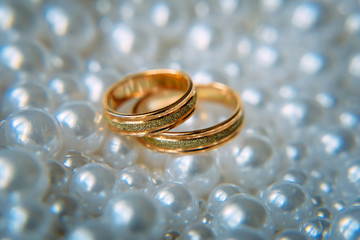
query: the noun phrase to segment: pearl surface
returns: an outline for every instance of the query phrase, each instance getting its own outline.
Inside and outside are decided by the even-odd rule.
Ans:
[[[232,196],[232,195],[240,193],[244,193],[244,190],[239,187],[239,186],[232,184],[228,184],[224,183],[219,185],[213,189],[209,195],[208,201],[209,205],[208,209],[212,212],[216,212],[218,208]]]
[[[166,219],[162,209],[161,209],[151,198],[141,193],[129,192],[114,196],[109,202],[102,217],[104,222],[114,231],[116,236],[120,236],[126,240],[131,239],[135,240],[156,239],[161,239],[165,232],[166,226]]]
[[[360,226],[359,227],[360,217],[360,207],[356,206],[352,207],[350,207],[347,209],[339,213],[334,220],[331,230],[331,236],[336,239],[342,239],[351,240],[356,239],[360,237],[360,230],[359,232]]]
[[[118,173],[118,177],[121,191],[142,191],[147,192],[151,191],[153,187],[153,183],[149,173],[147,169],[143,168],[140,166],[132,166],[125,168]]]
[[[225,233],[243,227],[248,227],[265,231],[267,236],[272,237],[274,234],[273,221],[267,209],[260,199],[252,196],[241,194],[235,194],[222,204],[217,212],[214,217],[214,223],[215,227],[219,233]]]
[[[43,157],[50,157],[55,155],[62,148],[62,135],[58,123],[52,115],[42,110],[33,108],[34,109],[20,110],[9,115],[4,124],[4,141],[7,146],[18,147],[32,152]]]
[[[69,240],[80,240],[78,239],[85,240],[99,240],[104,239],[113,240],[117,238],[113,235],[108,226],[103,223],[99,223],[98,221],[92,221],[84,222],[77,225],[67,234],[66,239]]]
[[[196,217],[199,212],[199,204],[198,200],[193,192],[192,192],[182,184],[169,182],[156,187],[153,193],[154,199],[158,201],[165,210],[168,217],[169,225],[176,229],[183,227],[183,225],[187,224],[195,220]]]
[[[133,143],[126,138],[117,134],[111,133],[107,136],[106,136],[101,150],[104,158],[104,161],[113,167],[119,170],[127,166],[134,164],[137,159],[138,155],[137,149],[131,145]]]
[[[0,193],[5,194],[9,196],[14,195],[23,195],[29,198],[41,198],[45,191],[48,183],[47,176],[46,168],[38,158],[31,154],[17,149],[0,149]]]
[[[275,239],[278,240],[307,240],[306,236],[302,233],[296,230],[294,230],[288,229],[290,230],[285,230],[277,234]]]
[[[276,225],[276,229],[279,230],[286,228],[297,227],[298,223],[298,219],[303,219],[308,216],[311,209],[311,203],[309,197],[302,187],[294,183],[286,182],[277,182],[271,186],[264,192],[263,197],[266,205],[270,210],[273,217]]]
[[[190,189],[198,195],[201,196],[208,194],[213,187],[217,184],[220,179],[219,165],[218,160],[214,155],[206,154],[202,154],[198,155],[191,155],[174,158],[168,161],[166,165],[166,174],[170,179],[184,183],[189,186]]]
[[[212,229],[207,226],[203,224],[193,224],[195,225],[191,225],[186,228],[180,237],[180,240],[214,240],[217,238],[216,237]]]
[[[95,106],[88,102],[84,101],[70,101],[60,106],[56,111],[55,116],[61,126],[61,129],[65,139],[64,144],[66,149],[75,150],[82,152],[88,153],[92,153],[98,149],[100,144],[103,139],[103,131],[104,133],[103,120],[102,115],[98,112]]]
[[[79,198],[86,212],[92,215],[97,216],[101,215],[102,211],[112,194],[117,191],[116,179],[117,177],[115,172],[108,165],[99,163],[89,163],[77,169],[71,179],[69,183],[69,193],[70,193]]]
[[[308,238],[309,239],[327,239],[329,236],[331,222],[329,220],[322,218],[310,218],[301,223],[299,227],[300,231],[304,233]]]

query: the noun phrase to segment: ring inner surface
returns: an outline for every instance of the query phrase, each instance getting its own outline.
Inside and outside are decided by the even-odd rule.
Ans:
[[[156,93],[168,90],[172,90],[180,93],[176,99],[168,99],[163,107],[167,106],[181,100],[186,96],[186,91],[190,91],[190,81],[182,75],[178,74],[171,74],[163,73],[165,74],[145,75],[134,76],[121,82],[110,92],[108,102],[109,106],[114,110],[127,101],[133,98],[140,98],[156,94]],[[151,110],[154,111],[159,109],[159,108]]]

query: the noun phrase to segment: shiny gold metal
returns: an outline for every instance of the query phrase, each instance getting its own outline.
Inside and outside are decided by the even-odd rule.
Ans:
[[[195,153],[212,149],[221,145],[233,139],[242,129],[245,115],[242,102],[237,93],[230,88],[220,83],[212,83],[210,84],[202,84],[196,85],[196,91],[199,100],[212,101],[218,102],[225,105],[233,110],[230,116],[224,121],[211,127],[193,131],[183,132],[165,132],[148,135],[138,138],[139,142],[150,149],[163,153],[182,154]],[[138,112],[142,105],[154,105],[150,96],[140,99],[133,109],[133,112]]]
[[[105,94],[103,100],[103,107],[105,116],[111,129],[125,135],[138,136],[143,136],[148,134],[166,131],[175,127],[183,122],[193,113],[196,103],[196,92],[190,77],[184,72],[173,70],[159,69],[161,70],[151,70],[126,76],[124,79],[111,86]],[[180,91],[182,95],[174,101],[167,101],[165,106],[155,110],[143,113],[128,113],[118,112],[118,109],[128,101],[134,98],[140,98],[168,90]]]

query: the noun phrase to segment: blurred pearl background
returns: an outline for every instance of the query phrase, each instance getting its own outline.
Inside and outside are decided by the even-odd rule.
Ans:
[[[250,239],[360,239],[360,2],[356,0],[287,0],[191,0],[187,1],[163,0],[84,0],[76,1],[46,0],[1,0],[0,8],[0,239],[158,239],[163,240]],[[236,90],[242,97],[246,110],[246,122],[242,133],[231,142],[211,152],[189,156],[165,155],[145,149],[134,140],[109,131],[102,116],[101,99],[107,88],[126,74],[153,68],[170,68],[187,71],[196,83],[222,82]],[[212,125],[226,118],[224,107],[200,102],[198,110],[181,128],[186,129]]]

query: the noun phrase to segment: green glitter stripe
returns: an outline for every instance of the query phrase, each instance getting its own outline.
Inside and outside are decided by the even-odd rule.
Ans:
[[[159,139],[146,136],[139,138],[139,140],[151,146],[166,149],[180,149],[183,151],[194,149],[198,149],[200,146],[205,148],[210,145],[214,143],[221,143],[223,139],[228,137],[238,130],[242,123],[244,118],[244,114],[242,114],[241,118],[228,128],[223,131],[216,133],[212,135],[198,138],[190,139],[179,139],[181,140],[173,139]]]
[[[164,117],[157,119],[152,120],[145,123],[135,123],[121,122],[115,121],[111,119],[108,119],[108,124],[112,127],[118,129],[122,131],[134,132],[138,132],[150,130],[159,128],[175,122],[182,117],[190,112],[194,107],[195,106],[197,97],[194,95],[191,100],[178,111]]]

